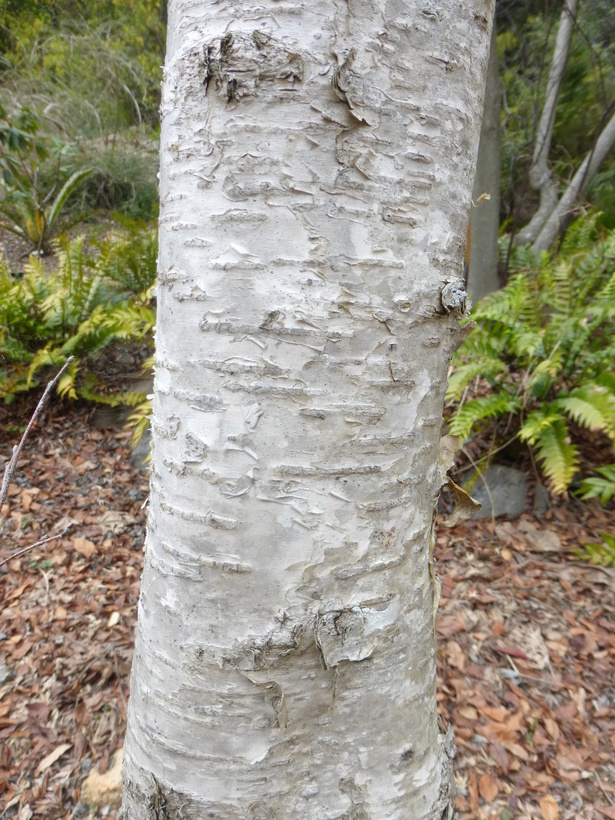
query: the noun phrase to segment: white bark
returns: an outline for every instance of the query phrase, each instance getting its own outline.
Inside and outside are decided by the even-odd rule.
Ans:
[[[547,87],[546,97],[539,124],[529,177],[530,186],[540,194],[539,208],[528,225],[518,233],[515,239],[516,244],[528,244],[534,241],[557,206],[559,190],[557,181],[553,179],[549,163],[549,157],[557,105],[561,83],[567,64],[570,43],[579,0],[565,0],[560,20]]]
[[[125,754],[124,818],[437,818],[453,816],[449,742],[439,735],[436,715],[434,614],[438,587],[430,560],[434,506],[443,480],[438,461],[442,408],[448,362],[460,338],[457,317],[465,306],[460,277],[479,129],[493,5],[491,0],[332,2],[171,0],[163,103],[159,285],[151,503]]]
[[[572,217],[579,198],[596,174],[600,166],[615,144],[615,115],[610,119],[598,138],[594,147],[588,154],[537,237],[532,247],[533,251],[537,254],[550,249],[560,232],[567,227]]]

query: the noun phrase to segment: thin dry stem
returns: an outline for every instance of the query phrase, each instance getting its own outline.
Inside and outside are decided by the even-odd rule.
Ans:
[[[19,443],[14,446],[11,458],[6,466],[0,490],[0,514],[6,502],[8,491],[16,465],[28,435],[36,422],[50,393],[64,372],[74,360],[74,356],[70,356],[67,360],[56,376],[47,386],[31,417],[27,427]]]
[[[0,561],[0,568],[12,560],[28,552],[37,547],[63,537],[73,525],[71,523],[60,533],[56,535],[47,536],[31,545],[18,551],[17,551],[6,558]]]

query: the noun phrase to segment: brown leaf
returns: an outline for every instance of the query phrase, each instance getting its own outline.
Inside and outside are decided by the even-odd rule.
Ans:
[[[97,552],[97,549],[93,542],[85,538],[79,537],[72,538],[74,550],[89,559],[93,554]]]
[[[474,722],[478,721],[478,712],[473,706],[469,705],[466,705],[459,707],[457,711],[460,716],[466,720]]]
[[[39,494],[40,490],[37,488],[29,488],[22,491],[21,496],[21,505],[23,509],[26,513],[30,512],[31,507],[32,503],[34,497]]]
[[[508,750],[516,757],[526,762],[530,761],[529,760],[529,754],[520,744],[516,743],[512,743],[507,746]]]
[[[481,777],[479,781],[479,792],[482,798],[488,803],[492,803],[498,795],[498,785],[496,779],[485,772]]]
[[[452,527],[458,522],[460,518],[470,516],[477,512],[481,509],[482,504],[474,499],[464,490],[448,477],[447,481],[444,486],[448,485],[448,489],[455,491],[456,503],[454,508],[450,515],[445,516],[441,519],[441,523],[445,526]]]
[[[547,795],[539,800],[539,804],[543,820],[559,820],[559,807],[554,798],[550,795]]]
[[[489,752],[494,761],[506,775],[508,773],[510,762],[510,758],[508,753],[503,745],[498,743],[490,743]]]
[[[468,796],[470,804],[470,810],[473,817],[478,816],[479,805],[478,800],[478,788],[476,775],[472,769],[470,769],[468,775],[469,779],[468,788]]]
[[[495,637],[501,637],[506,631],[506,626],[501,622],[495,621],[492,626],[492,632]]]
[[[482,710],[483,713],[493,721],[502,722],[506,722],[511,716],[510,712],[506,709],[502,707],[495,707],[485,706]]]
[[[528,521],[521,521],[517,528],[517,532],[523,535],[530,550],[534,552],[552,552],[559,553],[562,549],[562,545],[558,536],[555,532],[548,530],[540,530]]]
[[[457,614],[453,617],[439,617],[437,623],[437,633],[445,638],[449,638],[456,634],[465,631],[466,627],[464,622],[460,615]]]
[[[512,750],[511,744],[517,739],[518,731],[514,729],[510,726],[504,723],[498,722],[490,722],[481,727],[480,733],[490,741],[494,743],[500,743],[506,746]]]
[[[40,761],[37,767],[36,772],[37,775],[42,774],[66,752],[72,747],[72,743],[64,743],[59,746],[53,751]]]
[[[466,657],[461,647],[456,641],[448,641],[446,644],[446,655],[448,663],[451,666],[457,668],[461,671],[465,668]]]
[[[20,597],[25,590],[31,584],[25,583],[20,586],[7,595],[5,599],[4,598],[4,603],[7,603]]]

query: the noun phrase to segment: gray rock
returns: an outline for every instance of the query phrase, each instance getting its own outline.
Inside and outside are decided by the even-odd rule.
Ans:
[[[149,426],[144,432],[139,442],[133,450],[130,456],[131,462],[141,470],[149,472],[150,466],[151,432]]]
[[[122,429],[125,425],[131,411],[123,406],[113,407],[101,404],[96,406],[90,424],[97,429]]]
[[[511,518],[517,518],[526,510],[527,498],[527,476],[522,471],[501,465],[492,465],[483,476],[479,477],[471,494],[473,498],[482,504],[481,510],[474,516],[481,518],[489,518],[493,516],[506,515]],[[544,485],[537,483],[536,490],[534,513],[539,515],[547,511],[550,507],[550,499],[549,494]]]
[[[549,493],[542,484],[538,483],[536,487],[536,494],[534,511],[538,516],[544,513],[551,507]]]
[[[502,515],[507,515],[512,518],[518,517],[524,512],[526,507],[527,479],[525,474],[519,470],[501,465],[492,465],[476,482],[472,495],[475,500],[481,502],[482,506],[476,517],[485,518]]]

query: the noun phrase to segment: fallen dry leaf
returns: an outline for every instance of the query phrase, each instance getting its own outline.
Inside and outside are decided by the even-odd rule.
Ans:
[[[541,632],[540,627],[528,624],[510,630],[507,637],[514,646],[520,648],[525,655],[534,665],[538,670],[542,670],[548,667],[550,662],[549,652]]]
[[[89,558],[98,551],[93,542],[85,538],[75,537],[72,540],[74,550],[87,558]]]
[[[67,751],[71,748],[72,744],[70,743],[65,743],[60,745],[53,751],[40,761],[36,769],[36,774],[39,775],[43,773]]]
[[[108,771],[101,775],[95,770],[90,771],[82,786],[82,797],[85,802],[97,806],[109,805],[118,809],[121,802],[121,772],[123,757],[123,749],[119,749],[115,754],[113,766]]]
[[[559,820],[559,807],[555,799],[551,795],[547,795],[539,800],[539,806],[543,820]]]
[[[100,517],[99,522],[102,527],[108,532],[110,532],[114,535],[120,535],[131,525],[136,523],[136,519],[128,513],[115,510],[109,510]]]
[[[534,552],[545,553],[560,553],[562,549],[561,541],[557,534],[550,530],[540,529],[528,521],[521,521],[517,528],[517,533],[522,534],[530,550]]]
[[[466,656],[458,642],[454,641],[448,641],[446,645],[446,655],[449,665],[463,671],[466,661]]]
[[[499,790],[498,787],[497,780],[489,774],[485,773],[480,777],[478,785],[480,795],[488,804],[493,802],[496,798]]]

